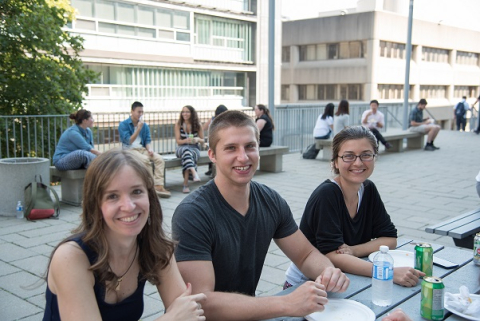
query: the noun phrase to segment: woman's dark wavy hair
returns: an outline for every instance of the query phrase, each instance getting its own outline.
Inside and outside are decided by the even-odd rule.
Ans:
[[[198,132],[203,129],[199,121],[198,115],[196,111],[193,106],[187,105],[185,106],[190,112],[191,113],[190,122],[190,123],[192,127],[192,131],[193,133]],[[180,111],[180,115],[178,120],[177,123],[180,128],[184,122],[182,115],[182,111]]]
[[[91,116],[92,115],[90,111],[84,109],[80,109],[75,113],[70,114],[69,117],[71,119],[76,121],[74,122],[78,125],[80,125],[83,121],[84,120],[89,119]]]
[[[91,248],[98,256],[96,261],[90,268],[101,284],[105,284],[110,281],[110,288],[113,288],[117,277],[110,270],[108,262],[109,252],[110,251],[105,233],[107,226],[103,219],[101,208],[105,190],[113,179],[124,166],[130,166],[142,180],[146,186],[150,205],[149,211],[150,223],[146,224],[137,237],[139,253],[138,258],[141,276],[155,285],[159,284],[158,272],[168,266],[172,257],[174,249],[174,244],[166,235],[162,227],[163,221],[163,215],[159,200],[155,191],[153,178],[145,165],[131,152],[127,150],[109,150],[95,158],[87,170],[84,182],[81,221],[80,225],[73,231],[73,235],[62,241],[58,246],[80,236],[83,242]]]
[[[371,131],[367,128],[363,126],[352,126],[345,128],[335,135],[332,142],[332,155],[331,164],[334,174],[339,175],[339,170],[335,166],[335,161],[338,160],[339,152],[342,146],[346,141],[353,140],[357,140],[365,138],[369,141],[372,147],[374,154],[377,155],[378,153],[378,143],[376,138]]]
[[[273,117],[271,115],[269,110],[265,105],[261,104],[257,104],[256,106],[259,110],[263,111],[264,114],[270,119],[272,126],[272,130],[275,130],[275,126],[274,124]]]
[[[334,105],[333,103],[329,103],[325,106],[324,113],[322,115],[321,119],[326,119],[328,116],[333,117],[334,115]]]

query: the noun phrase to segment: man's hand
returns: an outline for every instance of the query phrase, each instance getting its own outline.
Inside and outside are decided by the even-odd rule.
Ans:
[[[348,288],[350,281],[349,279],[340,269],[332,267],[326,267],[321,275],[314,281],[325,286],[326,291],[331,292],[344,292]]]
[[[417,285],[420,276],[425,276],[425,273],[409,267],[397,267],[399,268],[394,268],[394,283],[407,287],[412,287],[416,285]]]
[[[303,317],[314,312],[320,311],[324,311],[324,305],[328,303],[327,294],[325,290],[325,286],[319,283],[311,281],[307,281],[291,293],[285,296],[286,307],[289,316],[298,316]]]
[[[149,148],[148,150],[147,148],[147,151],[150,157],[153,157],[154,153],[154,151],[153,150]]]

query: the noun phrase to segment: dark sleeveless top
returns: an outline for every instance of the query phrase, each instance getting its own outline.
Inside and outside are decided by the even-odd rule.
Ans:
[[[109,321],[126,320],[138,321],[142,316],[144,307],[143,298],[143,293],[146,280],[141,280],[139,275],[137,290],[134,293],[122,301],[115,304],[106,303],[104,300],[105,294],[105,287],[98,283],[97,277],[95,277],[94,291],[96,299],[100,312],[103,321]],[[51,292],[47,283],[46,295],[46,304],[44,314],[43,321],[52,321],[61,320],[60,317],[58,305],[57,296]],[[80,246],[87,256],[91,265],[97,260],[97,254],[92,251],[79,237],[71,239]]]
[[[256,120],[261,119],[265,120],[266,122],[263,128],[260,133],[260,142],[259,146],[262,147],[270,147],[273,141],[273,127],[272,123],[270,119],[267,115],[263,114],[261,117],[256,119]]]

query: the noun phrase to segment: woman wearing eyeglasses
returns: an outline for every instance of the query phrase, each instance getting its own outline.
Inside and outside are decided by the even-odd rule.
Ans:
[[[397,231],[386,210],[379,194],[373,182],[368,179],[373,172],[378,151],[378,144],[376,139],[369,129],[362,126],[352,126],[344,129],[335,136],[332,143],[333,156],[330,164],[336,177],[326,180],[315,189],[307,203],[300,225],[300,229],[314,246],[331,260],[333,264],[344,272],[371,277],[372,273],[372,263],[359,258],[366,256],[379,249],[380,245],[386,245],[391,249],[395,249],[397,242]],[[408,267],[394,268],[394,283],[408,287],[415,286],[423,273]],[[296,266],[291,264],[286,273],[287,278],[286,287],[302,283],[307,280]]]

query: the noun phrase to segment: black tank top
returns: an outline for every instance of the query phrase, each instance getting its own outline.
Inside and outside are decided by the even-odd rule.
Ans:
[[[143,293],[146,280],[141,280],[140,275],[139,274],[138,283],[138,287],[134,293],[120,302],[113,304],[107,303],[104,301],[105,293],[105,287],[98,282],[97,277],[95,277],[94,291],[96,299],[100,312],[103,321],[114,321],[119,320],[130,321],[128,320],[137,321],[142,317],[144,307],[143,298]],[[60,319],[57,296],[51,292],[47,283],[46,295],[46,304],[44,314],[43,321],[55,321]],[[87,256],[91,265],[97,260],[97,254],[92,251],[79,237],[71,239],[80,246]]]

